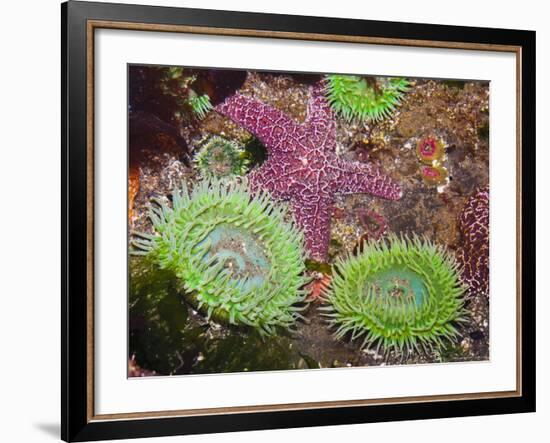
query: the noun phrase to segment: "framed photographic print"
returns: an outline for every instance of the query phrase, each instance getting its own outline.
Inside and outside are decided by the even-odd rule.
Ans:
[[[62,5],[62,194],[62,253],[62,439],[77,441],[522,412],[535,410],[535,178],[535,33],[522,31],[68,1]]]

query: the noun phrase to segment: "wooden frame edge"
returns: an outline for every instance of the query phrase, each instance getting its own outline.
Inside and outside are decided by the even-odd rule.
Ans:
[[[191,409],[179,410],[105,414],[96,415],[89,421],[94,422],[134,419],[144,419],[175,417],[189,417],[249,413],[276,412],[298,411],[312,409],[324,409],[358,407],[380,405],[431,403],[442,401],[460,401],[486,399],[519,397],[522,395],[516,391],[497,391],[499,392],[464,394],[436,395],[430,396],[399,397],[362,400],[349,400],[279,404],[265,405]]]
[[[94,418],[95,397],[94,368],[95,349],[94,330],[94,250],[95,246],[94,239],[94,211],[95,207],[94,194],[94,126],[95,118],[94,73],[94,30],[93,26],[87,26],[86,39],[86,72],[87,78],[86,87],[87,105],[86,110],[87,114],[86,123],[87,142],[86,147],[87,169],[86,179],[87,187],[87,196],[86,200],[87,210],[86,230],[87,234],[87,312],[87,366],[88,370],[86,407],[88,423]]]
[[[479,43],[455,42],[432,40],[408,39],[329,34],[276,31],[214,27],[183,25],[150,24],[146,23],[90,19],[87,24],[93,30],[97,28],[157,32],[184,33],[193,34],[264,38],[290,39],[306,41],[317,41],[385,45],[407,46],[433,48],[474,50],[504,52],[519,52],[522,46]]]

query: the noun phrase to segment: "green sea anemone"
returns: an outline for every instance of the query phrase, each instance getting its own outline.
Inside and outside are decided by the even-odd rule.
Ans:
[[[326,75],[326,96],[335,113],[349,122],[354,121],[377,121],[387,117],[400,105],[403,94],[409,87],[409,82],[403,78],[393,78],[347,75],[334,75]]]
[[[304,302],[307,294],[302,288],[307,282],[304,272],[304,254],[302,233],[285,220],[286,207],[275,205],[266,193],[252,195],[248,192],[246,182],[228,184],[218,180],[206,180],[196,184],[191,193],[184,184],[181,190],[174,190],[171,207],[159,200],[149,213],[157,235],[137,234],[133,242],[137,254],[151,254],[162,268],[172,270],[181,281],[191,303],[209,319],[236,325],[248,325],[257,329],[261,334],[272,335],[276,333],[277,328],[291,329],[305,307]]]
[[[187,101],[189,105],[195,114],[199,119],[203,119],[206,115],[213,107],[210,100],[209,95],[205,94],[200,95],[191,89],[190,88]]]
[[[248,162],[244,149],[237,142],[215,135],[213,136],[207,136],[197,143],[198,152],[195,157],[195,163],[201,175],[205,178],[218,178],[222,179],[245,175],[247,170]]]
[[[198,119],[203,119],[213,107],[209,95],[201,91],[199,76],[196,72],[190,69],[179,67],[170,67],[168,68],[160,68],[161,72],[160,87],[163,94],[174,97],[178,106],[190,108]]]
[[[339,259],[326,299],[327,306],[321,308],[332,326],[336,328],[334,335],[339,340],[350,332],[352,341],[362,337],[361,348],[383,347],[386,354],[390,351],[410,351],[444,346],[445,341],[454,341],[457,337],[457,326],[464,321],[466,312],[463,306],[464,287],[461,282],[458,267],[452,255],[443,247],[417,237],[409,238],[392,235],[385,241],[366,243],[361,254],[346,260]]]

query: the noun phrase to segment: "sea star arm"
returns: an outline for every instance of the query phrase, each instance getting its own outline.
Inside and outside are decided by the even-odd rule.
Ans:
[[[258,192],[262,190],[267,190],[272,197],[278,200],[289,200],[291,195],[290,188],[294,180],[291,176],[286,179],[280,179],[280,177],[284,177],[283,166],[281,163],[269,159],[259,167],[253,169],[248,175],[250,189],[254,192]]]
[[[391,200],[399,200],[402,196],[402,191],[400,186],[387,176],[381,173],[377,167],[371,164],[366,164],[358,162],[349,162],[338,160],[338,169],[336,175],[336,184],[338,193],[345,194],[366,193],[374,196]]]
[[[323,262],[327,260],[330,235],[330,227],[331,215],[333,204],[331,200],[308,198],[304,196],[294,196],[291,201],[294,217],[297,224],[304,234],[305,245],[311,259]]]
[[[308,101],[306,118],[304,123],[309,129],[309,137],[315,140],[315,142],[324,144],[330,141],[330,150],[334,149],[334,144],[332,141],[335,137],[335,133],[336,127],[334,117],[331,108],[324,95],[324,88],[323,83],[319,82],[310,88],[310,97]]]
[[[321,81],[310,88],[310,97],[308,101],[307,108],[306,122],[323,121],[333,120],[333,114],[330,106],[325,97],[324,87]]]
[[[287,137],[296,131],[297,123],[281,111],[252,98],[240,94],[236,94],[226,99],[223,103],[216,106],[216,110],[254,134],[265,146],[270,153],[285,152],[288,148]]]

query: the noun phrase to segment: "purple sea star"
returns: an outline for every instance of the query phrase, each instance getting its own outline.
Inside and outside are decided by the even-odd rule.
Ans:
[[[462,278],[469,286],[468,292],[470,296],[475,296],[481,294],[488,296],[489,292],[489,188],[485,187],[478,190],[471,196],[467,200],[459,218],[459,228],[462,234],[463,241],[463,245],[457,252],[457,257],[458,261],[462,266]]]
[[[402,197],[401,188],[371,164],[345,161],[335,153],[336,141],[336,125],[331,109],[324,96],[322,83],[318,83],[311,88],[305,121],[300,124],[279,110],[254,99],[240,94],[235,94],[216,106],[216,110],[254,134],[267,148],[268,158],[261,166],[249,174],[250,185],[253,190],[266,189],[274,199],[290,201],[295,220],[304,233],[306,247],[312,259],[326,262],[330,235],[330,224],[335,194],[367,193],[379,197],[395,200]]]

